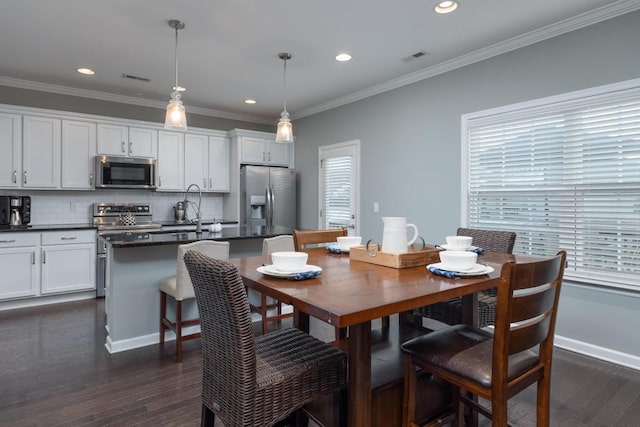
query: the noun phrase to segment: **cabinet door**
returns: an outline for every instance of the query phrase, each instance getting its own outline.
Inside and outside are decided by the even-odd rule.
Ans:
[[[230,142],[228,138],[218,137],[209,137],[209,191],[225,192],[230,190],[230,170],[229,166],[230,162]]]
[[[278,143],[274,141],[268,141],[268,151],[267,160],[271,165],[288,166],[290,161],[293,144],[289,143]]]
[[[160,131],[158,139],[158,170],[159,180],[158,191],[180,191],[184,190],[184,134],[175,132],[164,131]]]
[[[129,142],[127,155],[134,157],[151,157],[155,158],[157,155],[157,145],[158,133],[156,129],[142,128],[135,128],[131,127],[129,130]]]
[[[202,190],[206,190],[208,183],[208,136],[195,134],[185,134],[185,176],[184,183],[186,188],[191,184],[197,184]]]
[[[61,149],[61,120],[52,118],[23,116],[23,161],[22,186],[26,188],[60,188]]]
[[[2,271],[2,279],[0,282],[0,299],[5,299],[36,296],[38,291],[39,278],[39,259],[37,247],[18,247],[20,248],[0,249],[0,271]]]
[[[62,178],[61,187],[67,189],[93,189],[94,179],[93,163],[96,152],[96,125],[93,123],[63,120],[62,125]]]
[[[267,159],[265,145],[265,140],[261,138],[247,137],[242,137],[240,142],[241,146],[241,163],[258,164],[267,164]]]
[[[126,156],[127,154],[129,137],[128,136],[128,127],[126,126],[106,124],[97,124],[97,148],[98,154],[107,155]]]
[[[42,269],[41,294],[47,294],[74,291],[95,289],[96,269],[96,249],[95,244],[70,244],[68,245],[42,246],[41,263]]]
[[[19,115],[0,113],[0,154],[0,187],[9,188],[14,188],[19,187],[21,180],[21,159],[22,135],[21,116]]]

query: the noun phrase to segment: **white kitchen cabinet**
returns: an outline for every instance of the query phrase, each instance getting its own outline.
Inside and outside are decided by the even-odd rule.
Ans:
[[[61,187],[64,189],[72,189],[89,190],[93,189],[94,183],[94,169],[93,165],[96,152],[96,123],[62,120],[62,170]]]
[[[178,132],[160,131],[158,135],[158,156],[157,160],[158,174],[158,191],[184,191],[184,134]]]
[[[0,187],[5,188],[19,188],[22,169],[21,160],[22,162],[22,116],[15,114],[0,113]]]
[[[145,128],[131,127],[122,125],[99,123],[97,126],[97,146],[98,154],[131,157],[151,157],[155,158],[157,155],[157,150],[158,130],[151,128]]]
[[[22,184],[22,188],[60,188],[61,154],[61,120],[55,118],[31,116],[23,116],[23,134]]]
[[[208,191],[225,192],[230,191],[230,143],[229,138],[221,137],[216,137],[210,136],[209,139],[209,166],[208,164],[209,176]]]
[[[198,184],[202,191],[217,192],[224,192],[229,191],[229,166],[230,144],[228,138],[196,134],[185,134],[185,178],[184,183],[186,188],[193,183]]]
[[[5,299],[32,297],[36,296],[39,291],[40,278],[39,261],[39,251],[40,233],[0,233],[0,270],[2,273],[2,279],[0,282],[0,300]]]
[[[89,290],[95,289],[96,283],[96,241],[95,230],[67,230],[66,231],[42,232],[41,261],[41,293],[45,295],[55,293]]]
[[[245,164],[273,165],[276,166],[289,166],[292,159],[293,144],[275,142],[275,135],[273,138],[267,137],[263,138],[250,136],[242,136],[239,138],[240,150],[240,163]]]

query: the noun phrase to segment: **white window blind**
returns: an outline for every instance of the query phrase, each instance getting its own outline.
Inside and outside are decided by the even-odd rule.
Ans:
[[[325,198],[323,207],[324,221],[324,229],[348,227],[352,221],[352,208],[351,204],[352,198],[352,156],[339,156],[337,157],[329,157],[323,160],[322,168],[323,174]]]
[[[568,252],[568,265],[565,276],[584,282],[640,289],[638,278],[640,274],[640,89],[636,87],[597,95],[577,96],[558,102],[520,107],[516,109],[466,120],[467,204],[468,226],[476,228],[511,230],[517,233],[515,252],[543,256],[554,255],[560,248]]]

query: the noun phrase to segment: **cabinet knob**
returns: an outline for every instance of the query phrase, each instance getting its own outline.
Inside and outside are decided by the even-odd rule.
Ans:
[[[124,141],[122,141],[121,148],[121,152],[124,153],[125,153],[125,146],[126,142]]]
[[[27,174],[28,176],[26,169],[23,173],[23,184],[27,184]]]
[[[15,169],[13,172],[13,180],[12,178],[13,183],[17,183],[17,172]]]
[[[211,189],[212,185],[212,179],[210,176],[209,181],[209,186]]]
[[[92,186],[93,186],[93,175],[91,172],[89,175],[89,185]]]
[[[130,140],[129,145],[129,154],[133,154],[133,150],[132,148],[133,144]]]
[[[44,251],[42,251],[42,264],[46,264],[46,252]]]

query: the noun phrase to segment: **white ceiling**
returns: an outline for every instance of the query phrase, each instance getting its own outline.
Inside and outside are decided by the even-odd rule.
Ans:
[[[167,25],[170,18],[185,21],[186,29],[179,31],[179,84],[188,88],[183,97],[187,111],[267,123],[276,122],[283,105],[283,62],[276,56],[280,52],[290,52],[294,58],[287,63],[287,108],[294,119],[371,95],[609,18],[640,9],[640,0],[459,0],[460,7],[450,15],[436,15],[433,10],[435,0],[372,1],[368,0],[326,0],[322,1],[262,0],[3,0],[0,21],[0,84],[163,107],[168,100],[174,81],[174,30]],[[332,58],[343,50],[353,55],[353,61],[339,64]],[[74,71],[78,67],[90,67],[98,73],[94,76],[84,76]],[[123,73],[151,79],[146,82],[122,78]],[[421,58],[406,60],[421,49],[429,53]],[[247,97],[258,101],[252,106],[243,103]]]

